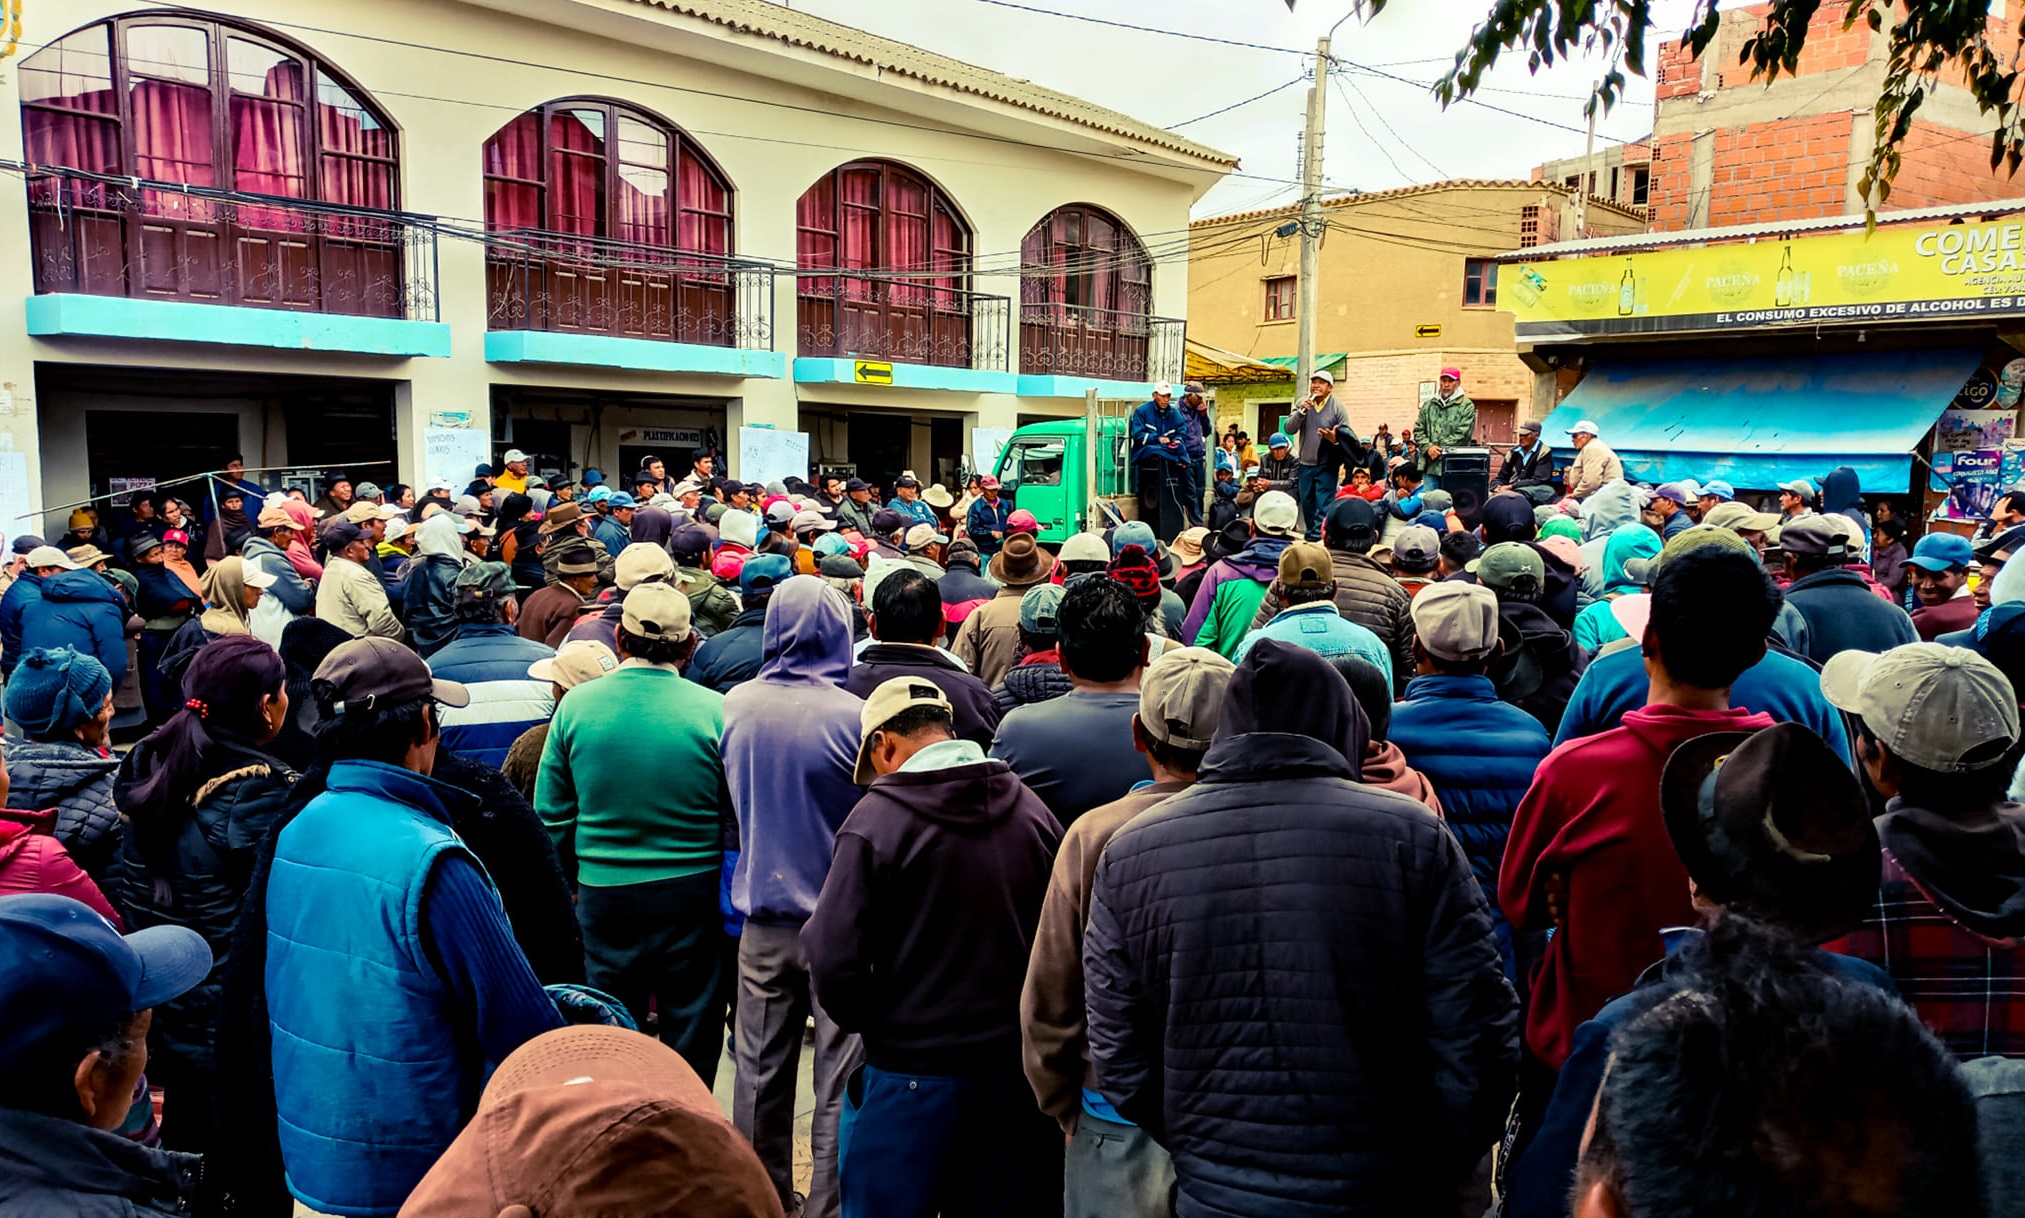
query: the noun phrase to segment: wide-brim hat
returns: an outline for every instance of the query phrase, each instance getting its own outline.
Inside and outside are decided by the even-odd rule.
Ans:
[[[1775,920],[1817,944],[1838,938],[1858,926],[1874,907],[1881,873],[1881,850],[1867,800],[1849,767],[1819,736],[1799,724],[1783,723],[1759,731],[1713,733],[1684,741],[1668,758],[1659,787],[1662,819],[1676,853],[1703,894],[1722,905]]]
[[[991,559],[988,570],[991,577],[1007,588],[1025,588],[1049,580],[1056,560],[1027,534],[1008,539],[1004,547]]]

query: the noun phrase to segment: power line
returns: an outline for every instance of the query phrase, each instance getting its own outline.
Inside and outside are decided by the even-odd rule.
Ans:
[[[1305,76],[1298,76],[1292,79],[1256,95],[1209,112],[1168,125],[1169,130],[1193,124],[1234,110],[1278,93],[1304,80]]]
[[[1341,82],[1343,78],[1339,76],[1336,80],[1338,84],[1338,93],[1349,110],[1350,117],[1369,143],[1379,152],[1401,178],[1410,182],[1414,176],[1402,168],[1387,148],[1380,144],[1365,125],[1355,106],[1350,102],[1347,93],[1342,92]]]
[[[1334,78],[1339,87],[1349,91],[1342,94],[1346,106],[1350,106],[1353,119],[1357,119],[1357,109],[1350,101],[1348,93],[1353,93],[1372,111],[1372,116],[1393,138],[1435,172],[1438,178],[1446,179],[1452,176],[1419,150],[1417,146],[1401,137],[1384,117],[1381,111],[1359,90],[1346,74]],[[1361,120],[1357,120],[1360,130],[1364,130]],[[1366,131],[1367,139],[1371,134]]]
[[[1047,16],[1080,21],[1103,26],[1239,48],[1302,56],[1312,54],[1310,50],[1269,45],[1158,27],[1141,25],[1082,14],[1059,11],[1017,3],[1012,0],[977,0],[981,3]]]

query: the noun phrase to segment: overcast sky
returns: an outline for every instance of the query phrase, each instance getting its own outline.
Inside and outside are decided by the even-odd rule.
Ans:
[[[1214,187],[1195,208],[1197,218],[1293,200],[1296,168],[1308,86],[1301,82],[1226,113],[1189,121],[1295,79],[1311,60],[1315,41],[1349,6],[1349,0],[1301,0],[1291,14],[1284,0],[1018,0],[1037,8],[1282,48],[1305,48],[1307,56],[1223,45],[1048,16],[974,0],[789,0],[794,7],[1089,99],[1240,156],[1240,170]],[[1375,190],[1453,177],[1524,178],[1540,162],[1581,153],[1585,138],[1581,99],[1600,69],[1600,60],[1575,61],[1530,76],[1520,55],[1487,79],[1482,101],[1531,116],[1526,119],[1465,103],[1443,110],[1425,88],[1353,68],[1332,70],[1324,165],[1331,186]],[[1367,24],[1353,17],[1338,29],[1331,51],[1341,65],[1358,64],[1421,83],[1438,78],[1489,6],[1489,0],[1391,0],[1386,13]],[[1597,146],[1650,133],[1652,81],[1633,77],[1627,101],[1597,123]],[[1678,36],[1689,0],[1658,0],[1654,7],[1667,20],[1648,40]]]

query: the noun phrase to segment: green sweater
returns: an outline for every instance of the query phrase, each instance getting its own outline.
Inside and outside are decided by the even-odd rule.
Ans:
[[[608,887],[680,878],[718,869],[722,858],[721,818],[730,801],[719,746],[723,723],[723,697],[668,670],[629,666],[575,688],[559,704],[544,747],[536,785],[535,807],[554,839],[566,875],[583,886]]]
[[[1269,585],[1248,577],[1225,578],[1216,588],[1211,609],[1198,629],[1194,645],[1212,649],[1228,658],[1234,657],[1239,645],[1250,630]]]

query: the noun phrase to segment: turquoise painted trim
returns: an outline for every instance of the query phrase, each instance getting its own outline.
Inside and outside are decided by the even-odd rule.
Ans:
[[[1090,389],[1096,389],[1102,398],[1150,398],[1153,382],[1122,382],[1083,377],[1044,375],[1020,375],[1018,379],[1017,393],[1022,397],[1083,398]]]
[[[786,356],[778,352],[598,335],[567,334],[541,331],[488,331],[485,341],[485,355],[488,362],[560,364],[756,378],[782,379],[786,372]]]
[[[1019,377],[1011,372],[955,368],[892,362],[892,386],[877,386],[883,388],[941,390],[958,392],[1011,394],[1016,392]],[[793,378],[797,383],[818,384],[828,383],[855,384],[855,364],[859,361],[849,358],[803,358],[794,360]]]
[[[451,329],[443,323],[173,301],[76,294],[39,294],[27,298],[27,331],[30,335],[123,338],[404,357],[448,357],[451,353]]]

